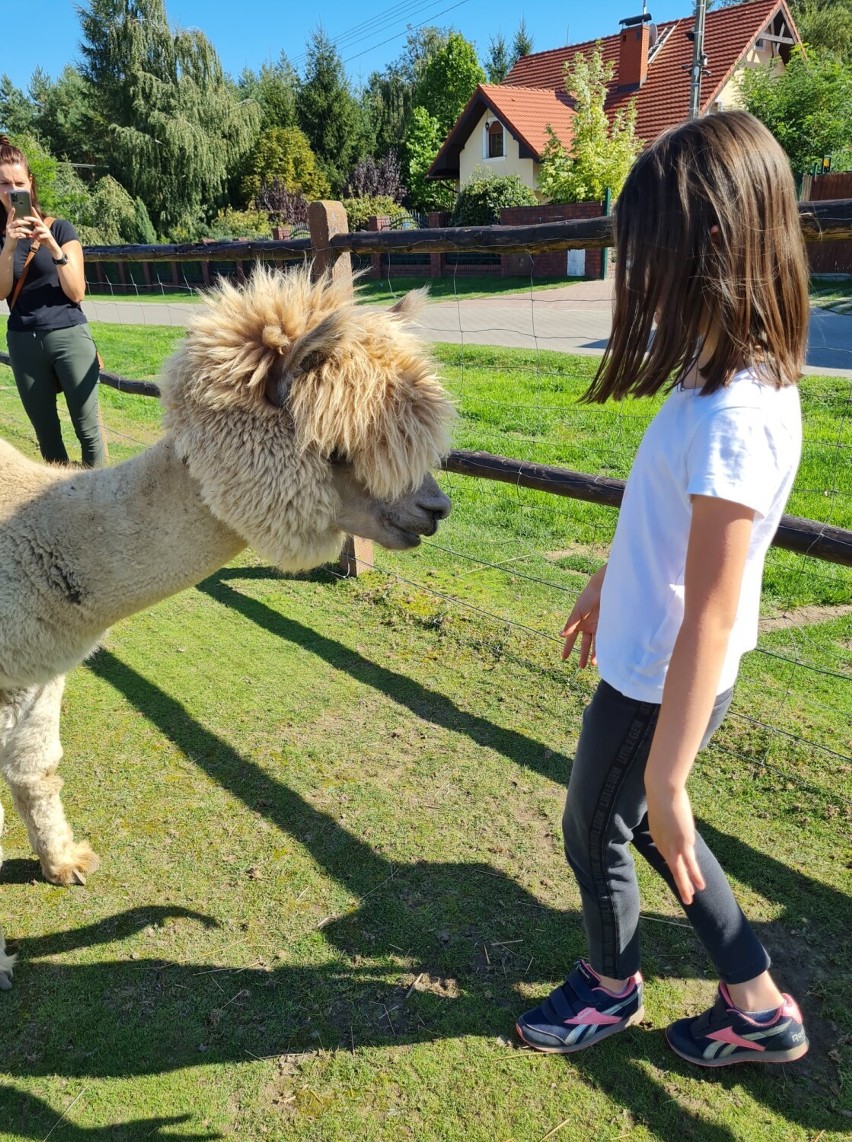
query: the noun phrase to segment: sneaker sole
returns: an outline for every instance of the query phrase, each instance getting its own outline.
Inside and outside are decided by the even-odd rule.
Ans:
[[[666,1032],[666,1042],[672,1051],[687,1062],[703,1067],[714,1068],[736,1065],[743,1063],[770,1064],[782,1064],[796,1061],[805,1055],[809,1049],[809,1041],[805,1040],[802,1044],[783,1052],[757,1052],[719,1059],[705,1059],[686,1054],[673,1044]]]
[[[540,1053],[570,1054],[591,1047],[606,1038],[640,1022],[644,1017],[644,1007],[640,1006],[638,1010],[622,1023],[612,1025],[592,1038],[581,1043],[562,1046],[541,1046],[528,1040],[525,1036],[521,1024],[516,1024],[516,1031],[521,1040],[532,1049]]]

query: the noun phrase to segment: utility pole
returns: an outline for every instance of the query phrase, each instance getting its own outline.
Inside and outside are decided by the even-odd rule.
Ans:
[[[707,0],[695,0],[695,21],[693,35],[693,57],[690,72],[690,92],[689,119],[695,119],[701,115],[701,82],[703,73],[707,70],[708,61],[704,49],[705,23]]]

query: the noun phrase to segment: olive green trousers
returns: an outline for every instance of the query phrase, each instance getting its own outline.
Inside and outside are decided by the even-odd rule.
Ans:
[[[49,331],[7,331],[7,344],[17,387],[25,410],[35,431],[42,457],[49,462],[67,463],[69,458],[63,439],[57,408],[57,391],[61,388],[80,447],[83,467],[101,467],[106,461],[106,450],[101,429],[98,404],[99,365],[95,346],[88,325],[78,325],[68,328]]]

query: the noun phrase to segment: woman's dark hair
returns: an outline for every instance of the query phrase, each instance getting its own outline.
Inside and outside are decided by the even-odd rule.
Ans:
[[[41,216],[41,211],[38,201],[36,178],[30,168],[25,155],[21,150],[12,144],[8,136],[0,133],[0,165],[6,164],[11,165],[22,165],[26,171],[31,181],[31,197],[34,211]],[[7,217],[7,212],[4,206],[0,202],[0,234],[5,234]]]
[[[615,206],[616,271],[613,328],[602,362],[583,399],[592,402],[651,394],[677,383],[697,360],[708,331],[707,357],[701,364],[702,395],[725,386],[739,367],[759,365],[762,377],[779,387],[796,382],[801,374],[808,328],[808,272],[792,173],[786,155],[768,129],[746,111],[730,111],[696,119],[664,133],[635,161]]]

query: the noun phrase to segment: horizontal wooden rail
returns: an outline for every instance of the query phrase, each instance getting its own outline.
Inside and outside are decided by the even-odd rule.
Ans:
[[[219,262],[264,260],[300,260],[311,254],[311,238],[276,240],[250,240],[242,241],[226,240],[211,242],[152,245],[86,246],[84,250],[85,261],[93,263],[128,262],[214,261]]]
[[[562,468],[511,459],[489,453],[469,451],[451,451],[442,464],[446,471],[489,479],[613,507],[619,506],[623,495],[625,481],[613,478],[591,476]],[[852,566],[852,531],[785,514],[772,541],[775,546],[846,566]]]
[[[449,227],[415,230],[339,233],[330,238],[329,245],[333,251],[365,255],[388,253],[439,253],[465,250],[501,253],[538,253],[546,251],[608,247],[613,245],[613,223],[610,215],[596,218],[513,226]],[[304,238],[280,241],[264,240],[207,242],[198,244],[99,246],[85,247],[85,257],[88,262],[233,261],[251,261],[255,259],[292,260],[312,255],[311,239]],[[799,203],[799,209],[803,236],[807,242],[826,242],[852,238],[852,199]]]

